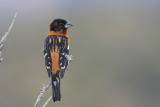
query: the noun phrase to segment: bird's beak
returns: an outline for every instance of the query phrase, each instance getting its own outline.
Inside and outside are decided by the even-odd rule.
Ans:
[[[72,26],[73,26],[68,20],[66,24],[65,25],[66,30],[67,29]]]

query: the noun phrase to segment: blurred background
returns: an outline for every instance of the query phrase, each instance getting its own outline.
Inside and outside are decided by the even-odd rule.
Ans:
[[[69,29],[70,43],[70,54],[74,56],[74,60],[70,63],[69,68],[61,82],[61,91],[63,100],[59,103],[54,103],[50,101],[47,107],[160,107],[160,0],[13,0],[0,0],[0,39],[8,29],[10,25],[14,15],[17,6],[19,9],[17,19],[5,43],[5,47],[2,53],[3,61],[0,65],[0,107],[32,107],[38,95],[43,84],[48,84],[50,80],[46,71],[44,63],[43,50],[44,41],[47,35],[49,24],[56,18],[62,18],[71,22],[74,26]],[[51,93],[51,87],[45,94],[40,104],[41,107],[50,96],[52,92]]]

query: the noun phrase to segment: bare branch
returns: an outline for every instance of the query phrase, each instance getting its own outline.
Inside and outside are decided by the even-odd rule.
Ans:
[[[48,97],[48,99],[43,106],[43,107],[47,107],[46,106],[48,103],[52,98],[52,97],[51,95],[49,99]]]
[[[73,60],[73,56],[71,55],[67,55],[65,56],[68,60],[68,64]],[[67,66],[67,71],[69,69]]]
[[[1,52],[2,54],[1,50],[2,52],[4,45],[5,40],[6,42],[7,37],[10,32],[10,31],[12,28],[17,16],[18,10],[18,8],[16,8],[16,11],[14,17],[10,26],[8,30],[2,38],[1,37],[0,44],[0,62],[4,59],[2,58],[1,57]]]
[[[42,87],[39,95],[40,96],[38,96],[36,101],[33,107],[38,107],[39,104],[41,99],[42,99],[43,96],[45,91],[51,86],[51,81],[49,84],[45,86],[43,83],[43,89]]]
[[[73,60],[73,56],[71,55],[65,55],[65,56],[68,60],[68,62],[71,62]]]

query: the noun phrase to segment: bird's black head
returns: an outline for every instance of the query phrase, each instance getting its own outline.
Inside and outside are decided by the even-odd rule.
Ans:
[[[67,29],[72,26],[73,26],[70,22],[62,19],[57,19],[53,20],[53,21],[50,25],[50,30],[53,31],[59,31]]]

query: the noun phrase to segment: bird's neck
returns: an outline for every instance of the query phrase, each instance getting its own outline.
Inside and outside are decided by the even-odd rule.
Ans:
[[[59,35],[68,37],[67,30],[66,28],[65,30],[57,31],[50,31],[49,29],[48,36],[53,35]]]

